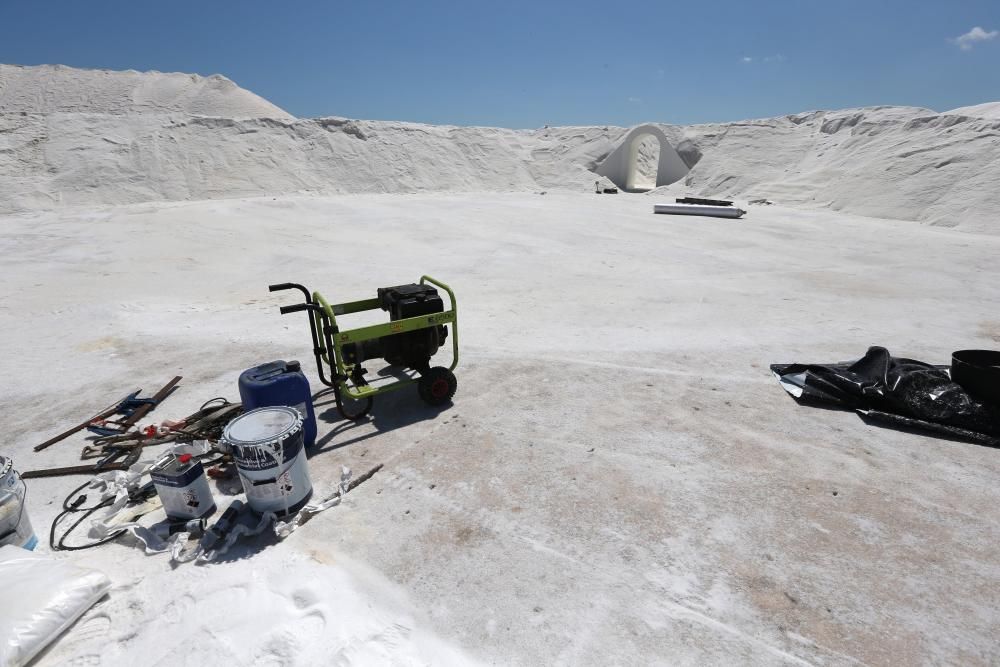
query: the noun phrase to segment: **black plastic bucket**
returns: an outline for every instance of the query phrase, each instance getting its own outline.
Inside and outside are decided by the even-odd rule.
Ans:
[[[982,350],[961,350],[953,353],[951,369],[951,379],[958,384],[972,396],[982,402],[1000,406],[1000,351]]]

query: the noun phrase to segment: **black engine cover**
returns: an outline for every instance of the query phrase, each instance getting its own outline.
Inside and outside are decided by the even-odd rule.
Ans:
[[[393,287],[377,288],[378,298],[382,309],[389,312],[391,321],[429,314],[444,312],[444,304],[436,289],[430,285],[408,284]]]
[[[344,345],[342,349],[345,362],[349,364],[358,364],[366,360],[382,358],[392,365],[425,370],[431,358],[445,342],[448,333],[446,326],[440,325],[435,327],[385,336],[379,339]],[[377,293],[381,308],[390,313],[390,321],[443,312],[444,304],[436,289],[428,285],[409,284],[391,287],[378,288]]]

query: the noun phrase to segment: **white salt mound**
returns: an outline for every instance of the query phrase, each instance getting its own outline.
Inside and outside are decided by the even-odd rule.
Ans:
[[[572,127],[519,130],[325,118],[298,120],[225,78],[171,74],[82,70],[57,66],[31,67],[0,66],[0,214],[68,206],[88,206],[300,193],[330,194],[441,191],[464,192],[566,190],[590,193],[597,178],[593,171],[623,138],[626,127]],[[769,119],[689,126],[659,125],[693,168],[686,178],[658,194],[770,200],[780,204],[834,210],[1000,234],[994,215],[1000,204],[1000,119],[985,117],[998,104],[977,106],[979,116],[909,107],[883,107],[811,112]]]
[[[976,105],[957,108],[944,113],[950,114],[961,115],[989,119],[1000,119],[1000,101]]]
[[[228,78],[218,75],[204,77],[193,74],[79,69],[60,65],[22,66],[0,64],[0,110],[7,113],[49,114],[54,113],[96,113],[101,114],[170,113],[237,118],[271,117],[291,121],[294,117],[266,100],[238,86]]]
[[[703,157],[682,182],[666,188],[670,191],[694,192],[704,196],[752,199],[765,198],[781,204],[813,208],[827,208],[861,215],[918,221],[941,226],[1000,233],[995,214],[1000,205],[1000,134],[1000,121],[958,116],[909,107],[874,107],[836,111],[805,113],[778,118],[683,128],[663,128],[675,140],[687,139],[697,146]]]

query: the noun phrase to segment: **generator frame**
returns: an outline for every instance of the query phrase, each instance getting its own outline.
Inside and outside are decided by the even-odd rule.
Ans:
[[[381,309],[380,299],[374,298],[331,304],[317,291],[311,292],[302,285],[295,283],[282,283],[268,286],[271,292],[292,289],[300,290],[306,299],[304,303],[280,307],[281,315],[303,311],[308,313],[309,324],[319,379],[325,385],[333,389],[338,409],[346,419],[361,419],[371,408],[374,397],[418,383],[419,377],[398,378],[394,381],[374,386],[366,381],[361,363],[349,363],[345,361],[343,346],[403,333],[451,324],[452,358],[448,371],[454,371],[459,362],[457,302],[453,290],[446,284],[427,275],[422,275],[419,284],[430,284],[443,290],[448,294],[450,308],[442,312],[428,314],[352,329],[340,330],[336,317]],[[365,405],[357,412],[348,412],[343,403],[344,396],[355,401],[364,401]]]

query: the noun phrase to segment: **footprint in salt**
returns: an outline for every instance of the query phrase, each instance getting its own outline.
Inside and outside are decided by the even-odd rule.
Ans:
[[[289,594],[281,593],[279,595],[286,598],[297,613],[293,613],[286,619],[275,627],[266,637],[254,657],[254,665],[271,666],[297,664],[302,651],[315,642],[317,637],[321,635],[326,626],[326,614],[320,605],[320,596],[314,591],[307,589],[296,589]]]
[[[381,633],[372,638],[379,641],[384,645],[395,649],[399,648],[409,641],[412,630],[410,627],[397,622],[392,624],[384,629]]]
[[[296,608],[303,610],[307,609],[317,603],[320,597],[313,591],[308,589],[298,589],[291,594],[291,599]]]
[[[102,612],[81,618],[73,628],[67,638],[71,638],[73,642],[77,641],[82,642],[100,639],[108,635],[112,624],[110,617],[105,613]]]
[[[175,600],[171,601],[163,610],[160,616],[163,622],[174,624],[180,623],[190,614],[192,609],[198,601],[191,594],[184,594]]]
[[[106,613],[98,612],[82,618],[75,624],[71,628],[63,639],[61,648],[75,655],[62,664],[70,665],[74,667],[95,667],[101,664],[101,656],[97,653],[90,653],[86,650],[100,649],[100,645],[92,645],[101,641],[109,634],[111,627],[111,619]]]
[[[302,643],[287,630],[275,633],[267,639],[259,650],[253,661],[254,664],[267,667],[291,665],[298,664],[296,659],[302,648]]]

